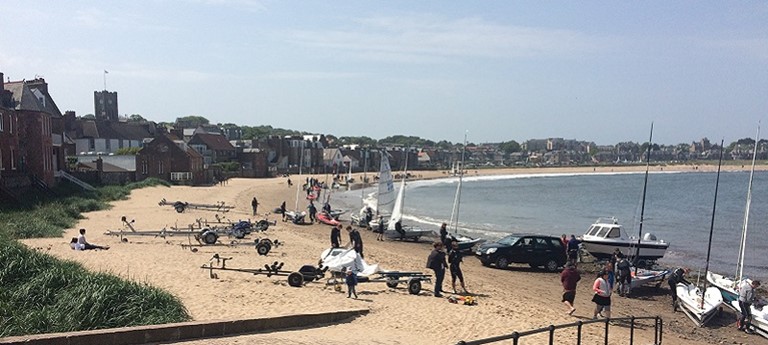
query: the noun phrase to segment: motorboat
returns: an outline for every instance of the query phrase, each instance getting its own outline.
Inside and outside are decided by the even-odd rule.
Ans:
[[[647,267],[648,263],[663,258],[670,243],[658,239],[651,233],[645,233],[642,240],[638,240],[637,236],[629,236],[624,230],[615,217],[608,218],[599,218],[594,222],[583,236],[581,241],[584,247],[590,254],[599,259],[609,259],[617,248],[626,256],[635,258],[635,264],[639,267]]]

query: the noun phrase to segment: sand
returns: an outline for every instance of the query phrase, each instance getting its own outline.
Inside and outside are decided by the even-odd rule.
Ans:
[[[369,308],[371,313],[345,323],[312,328],[189,342],[183,344],[325,344],[453,344],[460,340],[470,340],[591,318],[593,307],[590,289],[595,276],[585,272],[578,288],[575,316],[565,315],[566,308],[560,301],[562,291],[558,275],[519,265],[503,270],[482,267],[477,259],[466,256],[463,267],[468,289],[479,299],[476,306],[453,305],[445,299],[433,297],[428,283],[419,295],[410,295],[403,286],[391,290],[384,284],[362,284],[358,285],[359,299],[350,299],[323,281],[310,283],[300,288],[289,287],[285,277],[269,277],[236,272],[218,272],[218,279],[211,279],[207,270],[199,268],[217,253],[223,257],[232,257],[226,266],[237,268],[257,268],[276,261],[283,262],[285,270],[298,270],[302,265],[316,264],[320,253],[329,246],[330,226],[321,224],[299,226],[280,220],[280,216],[270,212],[284,200],[291,210],[296,200],[296,186],[288,187],[285,177],[264,179],[232,179],[225,186],[196,187],[153,187],[133,191],[129,199],[112,203],[112,209],[88,213],[73,229],[69,229],[59,238],[23,240],[27,245],[60,258],[81,262],[88,270],[104,271],[162,288],[179,297],[195,320],[227,319],[363,308]],[[187,227],[199,219],[215,221],[214,212],[191,209],[179,214],[170,206],[157,206],[161,199],[205,203],[223,202],[236,207],[232,211],[218,214],[231,220],[252,219],[250,201],[255,196],[260,202],[258,219],[267,219],[278,222],[263,233],[255,233],[242,242],[250,242],[257,237],[276,239],[285,244],[272,250],[267,256],[259,256],[252,245],[203,247],[196,252],[182,248],[181,243],[190,243],[186,235],[163,238],[145,237],[130,237],[127,243],[120,242],[117,237],[105,235],[105,230],[120,230],[122,216],[135,220],[133,226],[138,230],[152,230]],[[725,312],[712,327],[698,328],[681,312],[672,313],[667,288],[643,290],[641,297],[630,299],[614,296],[613,317],[661,315],[664,319],[664,344],[709,344],[741,342],[761,343],[766,339],[736,332],[732,313]],[[426,271],[424,266],[431,247],[427,241],[420,243],[392,241],[378,242],[370,231],[361,230],[365,246],[366,261],[390,270]],[[490,174],[643,171],[645,167],[470,170],[467,174]],[[69,239],[76,236],[78,228],[86,228],[88,241],[111,246],[109,251],[72,251],[68,245]],[[677,171],[716,170],[711,166],[669,166],[653,170]],[[627,328],[612,327],[611,344],[628,337]],[[422,178],[438,178],[448,176],[444,171],[414,172]],[[652,327],[634,333],[646,343],[653,339]],[[599,340],[601,329],[584,327],[588,336]],[[443,288],[451,292],[449,273]],[[303,181],[306,176],[291,176],[294,182]],[[299,203],[302,209],[308,204],[303,198]],[[349,237],[343,232],[343,246]],[[341,218],[348,224],[348,214]],[[726,169],[745,169],[738,166]]]

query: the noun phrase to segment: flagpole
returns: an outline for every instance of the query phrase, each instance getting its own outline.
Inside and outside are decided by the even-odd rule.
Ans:
[[[103,72],[104,91],[108,90],[107,89],[106,84],[106,75],[108,72],[109,71],[105,70]]]

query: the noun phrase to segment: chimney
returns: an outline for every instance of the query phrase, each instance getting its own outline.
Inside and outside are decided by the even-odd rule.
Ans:
[[[4,81],[5,83],[4,75],[1,71],[0,73],[0,94],[2,94],[4,89]]]

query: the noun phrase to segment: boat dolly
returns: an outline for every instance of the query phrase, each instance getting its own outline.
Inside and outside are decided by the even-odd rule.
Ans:
[[[385,271],[384,271],[375,273],[373,277],[361,276],[357,277],[359,283],[385,283],[387,287],[394,289],[401,283],[405,283],[410,294],[417,295],[419,294],[422,288],[422,282],[431,282],[431,275],[420,272]],[[325,285],[331,285],[338,286],[345,283],[344,272],[333,272],[334,277],[328,279]]]
[[[290,286],[295,287],[300,287],[311,281],[323,279],[327,268],[323,269],[310,265],[304,265],[297,271],[287,271],[282,269],[284,263],[275,261],[272,265],[265,264],[263,268],[234,268],[226,267],[227,260],[232,260],[232,257],[222,257],[218,254],[214,254],[208,264],[203,264],[200,268],[209,270],[209,277],[212,279],[218,279],[218,275],[213,270],[226,271],[231,271],[249,273],[256,275],[266,275],[267,277],[276,276],[287,276],[287,281]]]
[[[171,206],[175,209],[177,213],[182,213],[186,210],[191,208],[194,209],[222,212],[222,213],[227,212],[235,208],[234,206],[230,206],[226,205],[224,201],[217,202],[213,204],[193,203],[186,202],[182,201],[168,202],[164,197],[158,204],[161,206]]]

